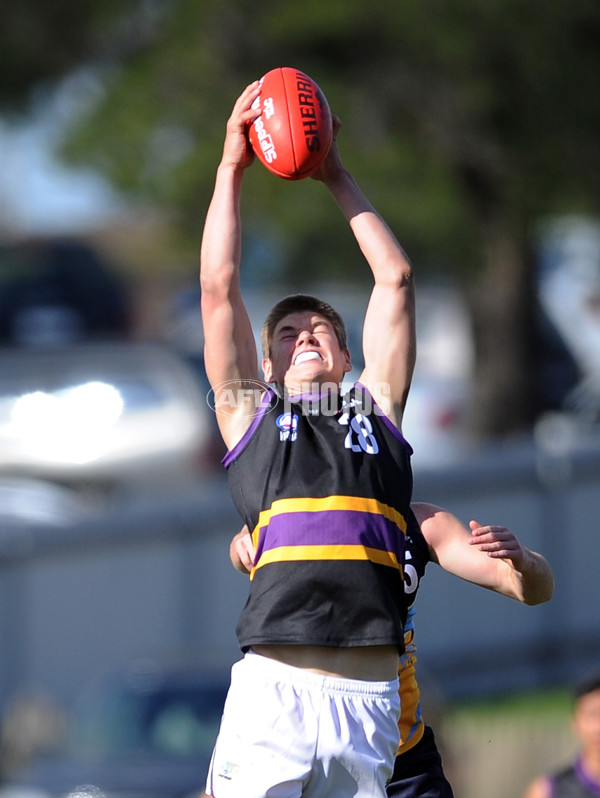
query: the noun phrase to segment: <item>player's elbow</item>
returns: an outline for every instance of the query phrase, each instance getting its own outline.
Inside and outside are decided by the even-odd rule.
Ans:
[[[531,589],[525,592],[523,598],[523,603],[529,606],[536,606],[548,602],[553,596],[555,585],[552,574],[549,574]]]
[[[221,298],[228,295],[232,284],[231,269],[213,267],[208,265],[200,270],[200,281],[201,297],[204,302]]]
[[[555,584],[553,572],[550,565],[543,556],[535,552],[528,552],[528,557],[525,565],[521,571],[520,575],[521,593],[521,599],[523,603],[532,606],[544,603],[550,600],[553,596]]]

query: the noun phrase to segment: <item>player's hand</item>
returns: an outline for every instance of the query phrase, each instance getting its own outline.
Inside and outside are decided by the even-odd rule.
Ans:
[[[344,169],[339,152],[337,144],[337,135],[341,127],[341,120],[335,115],[332,116],[333,130],[333,136],[331,145],[328,154],[316,172],[311,175],[312,179],[326,183],[334,178]]]
[[[492,558],[502,559],[518,571],[523,571],[527,564],[529,557],[529,552],[511,531],[501,526],[483,526],[478,522],[473,520],[468,523],[472,534],[469,544],[475,546]]]
[[[252,104],[260,92],[259,80],[248,85],[237,99],[227,123],[223,154],[221,164],[228,165],[244,169],[251,165],[255,157],[247,135],[247,124],[260,115],[260,109],[252,109]]]
[[[243,573],[250,573],[254,564],[255,552],[251,534],[246,524],[242,529],[233,539],[230,548],[230,556],[232,563],[237,570]]]

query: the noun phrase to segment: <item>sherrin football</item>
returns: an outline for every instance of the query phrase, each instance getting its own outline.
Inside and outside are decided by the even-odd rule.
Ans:
[[[249,125],[248,134],[251,145],[257,157],[269,171],[282,178],[289,180],[298,180],[308,177],[318,169],[330,149],[333,132],[332,117],[326,98],[316,83],[305,73],[290,67],[280,67],[267,72],[260,81],[260,93],[252,106],[261,114]]]

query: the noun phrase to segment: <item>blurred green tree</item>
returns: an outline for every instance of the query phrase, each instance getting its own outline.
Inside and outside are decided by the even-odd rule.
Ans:
[[[103,61],[129,51],[144,40],[145,20],[150,16],[140,0],[80,0],[74,3],[67,0],[3,0],[0,9],[0,106],[5,113],[22,111],[33,93],[41,86],[47,86],[67,75],[74,69],[91,60]]]
[[[262,0],[143,0],[124,5],[118,0],[82,4],[69,37],[61,37],[60,15],[52,15],[42,0],[9,0],[21,22],[39,7],[51,33],[38,40],[39,54],[23,54],[22,74],[2,96],[5,101],[21,92],[23,85],[44,78],[43,60],[55,45],[69,54],[49,60],[49,74],[54,77],[76,65],[95,71],[104,90],[65,144],[66,159],[98,167],[117,187],[170,209],[182,234],[197,242],[222,144],[225,122],[236,96],[247,83],[277,65],[298,66],[317,80],[344,124],[339,140],[343,157],[398,234],[416,264],[418,275],[437,271],[461,280],[469,303],[476,344],[476,370],[472,402],[473,431],[489,437],[501,437],[529,427],[537,412],[533,253],[536,225],[546,216],[569,212],[597,213],[600,196],[600,104],[596,81],[600,70],[600,4],[595,0],[558,0],[542,6],[535,0],[407,0],[392,4],[384,0],[304,0],[301,4]],[[266,239],[284,240],[283,261],[288,281],[326,274],[351,282],[361,281],[359,260],[329,198],[308,181],[290,185],[255,167],[248,176],[244,210],[247,228]],[[8,39],[5,25],[0,42]]]

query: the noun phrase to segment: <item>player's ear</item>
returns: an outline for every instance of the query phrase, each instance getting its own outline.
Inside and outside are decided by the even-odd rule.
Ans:
[[[263,357],[262,362],[262,366],[265,383],[270,383],[273,381],[273,377],[272,366],[270,358]]]
[[[351,371],[352,367],[350,351],[348,349],[344,349],[342,352],[344,360],[344,373]]]

